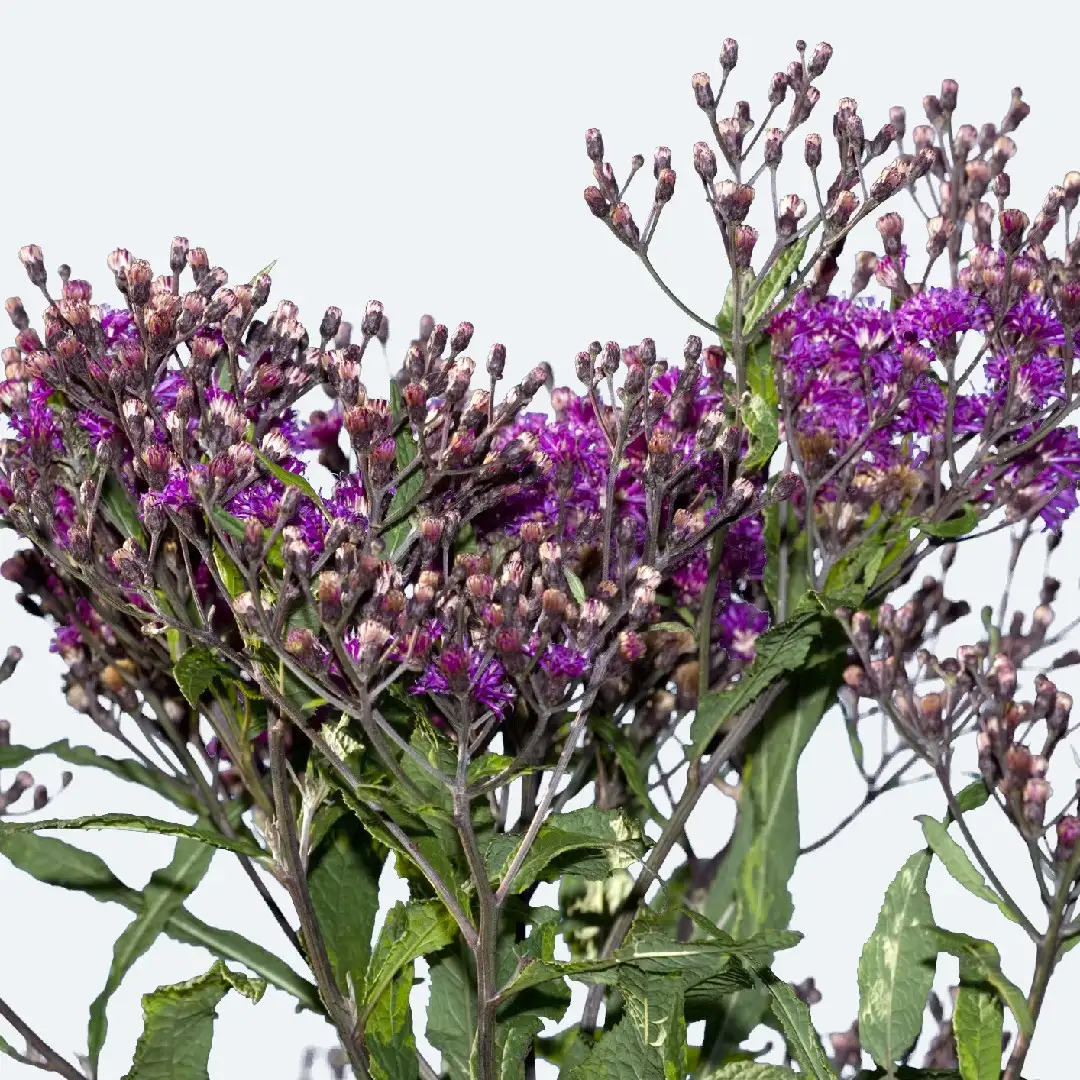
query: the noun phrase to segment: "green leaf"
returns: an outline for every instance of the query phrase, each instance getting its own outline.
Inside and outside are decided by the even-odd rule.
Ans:
[[[395,975],[386,991],[382,994],[367,1020],[363,1038],[369,1054],[373,1080],[416,1080],[419,1074],[419,1067],[410,1002],[415,972],[415,962],[409,962]]]
[[[256,273],[249,282],[249,285],[254,285],[260,276],[264,274],[269,274],[275,266],[278,260],[274,259],[261,270]]]
[[[767,338],[763,338],[748,350],[747,363],[747,384],[752,393],[761,397],[768,403],[774,406],[779,405],[779,395],[776,389],[771,347],[771,341]]]
[[[973,975],[971,962],[964,960],[960,966],[960,982],[952,1017],[952,1025],[957,1047],[957,1054],[961,1077],[965,1080],[984,1080],[989,1077],[998,1077],[1001,1071],[1003,1023],[1004,1013],[1002,1002],[994,989]]]
[[[246,590],[247,586],[242,574],[234,561],[218,542],[214,541],[212,550],[214,562],[222,581],[230,597],[234,598]]]
[[[208,1065],[217,1006],[231,988],[256,1003],[261,999],[266,984],[230,970],[219,959],[205,975],[184,983],[163,987],[143,997],[144,1029],[137,1043],[133,1064],[123,1080],[209,1080]]]
[[[563,567],[563,573],[572,596],[576,604],[581,605],[585,603],[587,596],[585,588],[581,580],[576,573],[567,567]]]
[[[1003,898],[987,885],[985,880],[962,847],[950,835],[945,825],[928,815],[916,816],[921,825],[927,842],[954,880],[974,895],[998,907],[1007,918],[1016,923],[1020,921]]]
[[[986,804],[990,797],[990,791],[984,780],[980,778],[971,782],[956,795],[956,802],[962,814],[968,813]],[[946,813],[945,824],[949,824],[954,820],[951,809]]]
[[[135,506],[125,490],[112,473],[108,473],[102,487],[100,503],[110,523],[126,538],[135,538],[145,547],[146,537]]]
[[[958,958],[964,965],[970,981],[988,984],[994,988],[1012,1012],[1020,1032],[1030,1036],[1035,1026],[1024,994],[1017,986],[1005,977],[1001,969],[999,952],[992,943],[937,927],[930,927],[926,931],[930,940],[940,951],[949,953]]]
[[[784,692],[776,701],[748,749],[742,773],[742,803],[752,806],[753,836],[734,878],[734,914],[731,932],[735,940],[744,940],[762,932],[787,928],[794,911],[788,885],[797,863],[800,841],[797,777],[799,758],[834,698],[842,667],[836,662],[825,668],[803,674],[796,686]],[[768,1000],[757,987],[738,992],[727,999],[706,1030],[709,1065],[717,1065],[747,1037],[760,1020]]]
[[[392,520],[404,511],[417,498],[425,483],[424,469],[416,469],[397,487],[391,499],[386,515],[388,520]],[[395,467],[399,475],[418,457],[419,445],[410,425],[406,422],[396,439]],[[413,526],[410,519],[406,519],[388,530],[384,535],[387,551],[391,558],[410,535]],[[396,424],[405,414],[402,392],[396,380],[391,380],[390,389],[391,414]]]
[[[876,926],[861,954],[858,972],[860,997],[859,1030],[863,1047],[881,1067],[889,1069],[907,1053],[921,1032],[923,1015],[933,982],[935,953],[928,945],[924,932],[933,925],[933,915],[926,880],[931,861],[931,854],[923,849],[910,857],[888,887]]]
[[[306,478],[299,474],[289,471],[273,461],[259,450],[255,448],[255,455],[270,474],[286,486],[294,487],[314,503],[328,520],[332,520],[333,516],[326,506],[319,494]]]
[[[790,1080],[797,1075],[790,1070],[780,1066],[770,1065],[749,1061],[734,1061],[707,1075],[703,1080]]]
[[[742,408],[742,417],[749,434],[749,447],[741,462],[742,473],[748,474],[768,466],[778,445],[779,437],[779,427],[777,407],[758,394],[752,394],[749,401]]]
[[[784,249],[761,279],[756,288],[745,302],[744,323],[744,336],[749,338],[757,328],[757,324],[767,313],[793,274],[797,273],[805,253],[810,233],[808,232]]]
[[[115,902],[136,914],[143,909],[143,895],[121,882],[98,856],[57,839],[28,832],[0,832],[0,852],[17,868],[45,884],[85,894],[100,902]],[[244,965],[273,985],[296,997],[306,1008],[321,1013],[323,1009],[316,987],[273,954],[233,932],[209,926],[181,908],[170,916],[163,932],[182,944],[206,948],[218,958]]]
[[[967,502],[959,512],[944,521],[938,522],[917,522],[917,528],[926,535],[937,538],[946,539],[954,539],[967,535],[975,529],[980,521],[979,512],[973,504]]]
[[[220,660],[210,649],[200,646],[192,646],[184,653],[173,667],[173,677],[185,698],[193,708],[198,708],[198,702],[204,692],[211,686],[215,679],[232,673],[231,669]]]
[[[591,728],[595,735],[614,750],[620,768],[628,786],[640,804],[644,812],[653,819],[666,820],[655,807],[649,789],[646,770],[639,754],[625,733],[604,716],[592,723]]]
[[[644,854],[645,846],[639,825],[621,810],[601,811],[592,806],[552,816],[542,825],[513,882],[512,893],[521,893],[539,880],[555,880],[569,872],[588,879],[605,878],[611,871],[628,867]],[[497,834],[490,843],[484,856],[492,882],[501,882],[522,839],[515,834]]]
[[[733,333],[735,309],[734,283],[736,279],[732,278],[726,289],[722,307],[715,320],[718,332],[726,342],[730,342]],[[749,325],[745,318],[745,312],[747,305],[747,295],[754,281],[755,274],[751,268],[745,268],[740,271],[743,317],[744,328]],[[746,341],[750,335],[744,333],[743,337]]]
[[[696,715],[691,727],[692,758],[697,759],[729,719],[750,705],[766,689],[780,677],[800,668],[806,659],[815,640],[822,634],[821,617],[817,613],[805,612],[794,616],[757,638],[755,658],[732,687],[704,695],[699,703]]]
[[[397,903],[389,912],[372,955],[363,990],[364,1012],[369,1013],[400,971],[417,958],[441,951],[455,939],[456,927],[454,919],[438,900]]]
[[[371,943],[375,917],[378,909],[379,883],[384,861],[376,854],[371,838],[352,814],[345,814],[336,820],[326,835],[314,846],[309,863],[308,882],[312,903],[326,946],[327,953],[340,989],[348,995],[350,979],[357,992],[362,990],[371,956]]]
[[[88,1055],[95,1072],[101,1049],[104,1045],[108,1028],[106,1011],[109,1000],[135,962],[153,945],[175,911],[179,909],[205,876],[215,850],[203,843],[187,838],[179,838],[176,844],[173,858],[169,865],[153,874],[143,893],[143,903],[140,911],[114,944],[113,958],[105,987],[91,1004],[88,1032]]]
[[[470,1080],[470,1060],[476,1025],[476,1012],[475,981],[472,977],[468,951],[462,942],[431,964],[431,992],[428,1006],[426,1036],[428,1040],[442,1055],[442,1072],[452,1080]]]
[[[758,968],[755,973],[770,994],[772,1014],[779,1023],[784,1035],[788,1051],[800,1067],[802,1074],[813,1077],[817,1080],[836,1080],[836,1076],[829,1064],[811,1019],[808,1006],[800,999],[791,985],[780,979],[767,969]]]
[[[65,739],[37,748],[9,745],[0,748],[0,769],[17,768],[38,756],[51,755],[73,765],[99,769],[125,781],[136,783],[157,793],[176,805],[194,812],[199,805],[185,785],[160,770],[152,769],[133,759],[119,759],[104,755],[87,746],[73,746]]]
[[[246,524],[217,505],[211,505],[209,511],[210,517],[220,530],[237,541],[244,541]],[[284,568],[280,536],[271,548],[266,557],[267,564],[273,568],[280,570]]]
[[[241,836],[230,838],[206,826],[181,824],[142,816],[119,813],[89,815],[71,819],[48,819],[25,822],[0,821],[0,846],[6,834],[22,832],[37,832],[49,830],[100,830],[113,829],[124,831],[161,834],[198,840],[213,847],[231,851],[257,859],[262,859],[265,854],[257,845]]]

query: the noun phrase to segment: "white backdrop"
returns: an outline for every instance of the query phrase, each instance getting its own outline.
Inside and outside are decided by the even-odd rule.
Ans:
[[[768,76],[792,59],[794,38],[827,39],[837,48],[811,129],[827,135],[837,97],[854,95],[870,132],[901,102],[918,124],[921,98],[947,76],[959,79],[961,117],[977,124],[1003,115],[1012,85],[1021,84],[1034,110],[1019,132],[1012,201],[1034,213],[1046,188],[1077,162],[1071,39],[1048,15],[1019,26],[964,6],[935,6],[934,13],[832,5],[598,4],[277,3],[83,4],[4,3],[0,17],[0,98],[5,104],[0,290],[24,295],[35,318],[40,312],[14,254],[22,243],[41,243],[50,271],[64,261],[108,297],[107,253],[118,244],[164,265],[171,236],[183,233],[241,280],[275,258],[274,297],[294,300],[311,328],[331,302],[355,318],[369,297],[382,299],[391,320],[390,356],[400,356],[421,314],[476,323],[478,356],[494,339],[507,343],[510,378],[545,359],[570,383],[574,353],[596,337],[630,343],[652,335],[662,355],[678,356],[690,327],[581,203],[588,175],[581,133],[598,124],[617,170],[660,142],[672,146],[681,184],[654,246],[655,260],[677,293],[708,316],[718,308],[726,272],[690,166],[690,146],[707,132],[689,91],[692,72],[717,69],[719,42],[730,34],[743,46],[733,92],[762,114]],[[801,862],[794,878],[795,924],[807,940],[778,959],[777,971],[794,980],[813,974],[825,996],[813,1013],[823,1031],[845,1030],[857,1012],[856,965],[888,881],[922,839],[914,814],[941,811],[941,797],[927,784],[883,798],[834,843]],[[124,910],[36,884],[0,860],[0,991],[50,1043],[69,1055],[84,1047],[87,1007],[104,983],[114,940],[131,916]],[[66,709],[59,688],[61,662],[48,653],[49,630],[13,605],[11,585],[0,581],[0,647],[20,643],[27,659],[0,692],[0,712],[13,722],[13,741],[38,745],[60,737],[107,748],[95,727]],[[258,1007],[231,996],[220,1007],[210,1075],[294,1080],[304,1045],[330,1042],[330,1030],[271,989]],[[111,1002],[102,1080],[123,1076],[141,1026],[140,994],[206,970],[208,956],[163,939],[135,967]],[[804,840],[828,830],[863,794],[839,720],[828,719],[802,762]],[[221,854],[188,906],[197,916],[241,931],[297,962],[236,865]],[[1080,996],[1080,949],[1060,964],[1025,1073],[1032,1080],[1075,1076],[1075,1008]],[[1007,974],[1026,987],[1032,963],[1026,938],[934,868],[930,888],[942,923],[998,942]],[[170,856],[171,840],[149,836],[88,834],[77,841],[102,855],[125,881],[139,888]],[[147,794],[100,776],[81,773],[52,809],[65,816],[96,811],[164,812]],[[952,581],[975,607],[997,601],[1007,544],[999,537],[963,554]],[[1017,898],[1035,913],[1037,897],[1022,848],[987,813],[987,847]],[[1076,523],[1058,554],[1062,620],[1076,613]],[[705,853],[723,843],[729,819],[718,795],[693,830]],[[1014,595],[1029,609],[1041,574],[1041,556],[1023,565]],[[61,765],[43,758],[37,779],[55,784]],[[0,1075],[20,1080],[32,1071],[0,1058]],[[364,379],[376,390],[387,377],[378,359]],[[938,981],[943,990],[957,974],[943,958]],[[913,209],[911,218],[913,250],[923,243]],[[11,533],[2,533],[0,554],[11,554]],[[1076,692],[1067,671],[1058,683]]]

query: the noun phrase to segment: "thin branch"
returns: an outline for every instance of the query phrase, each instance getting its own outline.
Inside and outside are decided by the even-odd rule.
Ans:
[[[0,997],[0,1015],[12,1025],[26,1041],[29,1048],[42,1058],[39,1067],[46,1071],[52,1072],[64,1077],[68,1080],[86,1080],[86,1077],[43,1040],[34,1030]],[[24,1058],[28,1063],[39,1064],[28,1060]]]

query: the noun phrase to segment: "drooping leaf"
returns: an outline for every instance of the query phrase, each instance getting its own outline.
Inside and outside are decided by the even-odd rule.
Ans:
[[[692,758],[698,758],[729,719],[750,705],[766,689],[780,677],[801,667],[822,629],[821,617],[816,613],[804,612],[795,615],[759,637],[756,642],[756,656],[735,685],[725,690],[704,695],[699,703],[696,716],[691,726]]]
[[[614,870],[629,866],[644,854],[645,846],[639,826],[622,811],[602,811],[592,807],[585,808],[551,816],[542,826],[513,881],[512,892],[520,893],[539,880],[556,880],[567,871],[589,879],[605,877]],[[511,833],[494,835],[486,851],[485,859],[492,882],[501,882],[521,842],[521,836]]]
[[[741,458],[741,467],[744,474],[748,474],[768,466],[778,445],[779,437],[779,420],[776,406],[757,394],[752,394],[749,401],[742,409],[742,418],[749,434],[749,447],[747,453]]]
[[[257,845],[241,836],[230,838],[204,825],[189,825],[165,821],[143,816],[120,813],[89,815],[71,819],[49,819],[16,822],[0,821],[0,845],[5,834],[21,832],[37,832],[49,830],[98,830],[115,829],[121,831],[151,833],[190,838],[212,846],[261,860],[265,854]]]
[[[954,880],[974,895],[996,906],[1011,921],[1019,923],[1019,919],[1004,899],[988,886],[984,878],[959,843],[953,839],[945,825],[930,816],[921,815],[916,818],[920,823],[927,842]]]
[[[988,984],[980,982],[969,961],[963,960],[960,965],[960,982],[952,1017],[952,1026],[956,1042],[958,1063],[963,1080],[982,1080],[1000,1075],[1001,1069],[1004,1008],[998,993]]]
[[[370,1012],[401,970],[417,958],[439,952],[453,941],[457,928],[453,918],[439,901],[412,901],[406,904],[398,903],[389,912],[372,955],[363,990],[364,1012]]]
[[[126,885],[115,876],[98,856],[57,839],[28,832],[0,832],[0,852],[17,868],[45,884],[85,894],[100,902],[115,902],[136,914],[144,905],[142,894]],[[205,948],[220,959],[243,964],[271,984],[293,995],[308,1009],[321,1013],[322,1007],[316,987],[273,954],[236,933],[207,925],[181,907],[170,916],[164,931],[171,938],[183,944]]]
[[[748,749],[742,775],[742,803],[752,806],[753,835],[733,881],[731,935],[741,941],[766,931],[784,930],[792,917],[793,905],[788,885],[798,858],[800,843],[797,773],[800,757],[828,707],[832,704],[840,677],[839,661],[811,672],[803,672],[797,682],[777,699]],[[705,1029],[709,1065],[717,1065],[746,1038],[761,1019],[768,1001],[758,986],[733,993]],[[714,906],[723,902],[716,896]]]
[[[100,504],[111,524],[126,538],[134,538],[145,547],[146,537],[135,506],[125,490],[113,474],[109,473],[106,477],[101,490]]]
[[[208,1065],[217,1006],[231,988],[256,1003],[261,999],[266,984],[230,970],[219,959],[205,975],[187,982],[163,987],[143,997],[144,1028],[136,1046],[133,1065],[123,1080],[209,1080]]]
[[[307,479],[300,474],[289,471],[273,461],[259,450],[255,448],[255,454],[264,468],[281,483],[290,487],[294,487],[314,503],[328,520],[332,520],[333,516],[326,506],[319,494]]]
[[[1034,1024],[1024,993],[1017,986],[1005,977],[1001,969],[999,952],[992,943],[938,927],[930,927],[927,931],[929,939],[938,950],[953,955],[964,964],[970,981],[992,986],[1012,1012],[1020,1031],[1029,1036],[1033,1032]]]
[[[758,328],[759,321],[768,313],[774,302],[786,286],[792,275],[798,272],[805,252],[810,233],[807,232],[783,250],[763,277],[746,302],[744,318],[745,336],[749,338]]]
[[[327,953],[340,989],[348,995],[350,978],[357,992],[362,991],[371,956],[371,942],[379,895],[379,883],[383,862],[378,856],[369,835],[354,816],[346,813],[338,818],[313,848],[309,862],[308,881],[312,904],[325,942]]]
[[[191,646],[180,658],[173,667],[173,677],[185,698],[193,708],[197,708],[199,699],[218,677],[232,674],[232,670],[219,659],[210,649],[200,646]]]
[[[0,768],[18,768],[37,756],[52,755],[72,765],[99,769],[125,781],[136,783],[153,791],[180,807],[194,811],[197,807],[197,801],[185,785],[162,771],[150,768],[133,759],[121,759],[101,754],[90,747],[79,745],[73,746],[65,739],[36,748],[11,745],[0,747]]]
[[[967,535],[976,528],[980,520],[979,512],[973,504],[966,502],[959,512],[944,521],[938,522],[920,522],[917,526],[922,533],[929,536],[942,539],[954,539]]]
[[[95,1070],[108,1030],[106,1010],[111,997],[135,962],[152,946],[172,916],[184,903],[208,871],[214,851],[212,847],[188,838],[179,838],[170,864],[153,874],[143,893],[142,905],[134,920],[128,925],[114,944],[113,957],[105,987],[91,1004],[88,1031],[88,1056]]]
[[[858,972],[860,996],[859,1029],[862,1046],[882,1068],[889,1069],[904,1056],[918,1038],[929,993],[933,983],[935,951],[926,938],[926,931],[933,926],[933,914],[925,880],[932,860],[929,851],[920,851],[910,857],[888,887],[876,926],[861,954]]]
[[[452,1080],[470,1080],[470,1060],[477,1018],[475,979],[472,974],[470,954],[461,942],[431,963],[431,990],[428,1007],[426,1035],[428,1040],[442,1055],[443,1073]]]

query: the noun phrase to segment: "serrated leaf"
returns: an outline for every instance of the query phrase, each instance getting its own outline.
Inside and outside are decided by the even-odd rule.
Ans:
[[[696,715],[691,727],[692,758],[697,759],[728,720],[747,707],[778,678],[802,666],[814,642],[823,632],[819,614],[807,612],[795,615],[757,639],[755,658],[732,687],[704,695],[699,703]]]
[[[980,521],[979,512],[973,504],[967,502],[959,512],[944,521],[938,522],[917,522],[917,528],[926,535],[937,538],[946,539],[954,539],[967,535],[975,529]]]
[[[1012,1012],[1020,1032],[1030,1036],[1035,1026],[1024,994],[1017,986],[1005,977],[1001,969],[1000,956],[997,949],[992,943],[938,927],[931,927],[926,930],[928,938],[940,951],[949,953],[964,963],[970,980],[988,984],[994,988]]]
[[[136,508],[125,490],[112,473],[108,473],[102,486],[100,503],[110,523],[126,538],[134,538],[145,547],[146,537]]]
[[[79,745],[73,746],[65,739],[36,748],[11,745],[0,747],[0,769],[18,768],[38,756],[51,755],[73,765],[98,769],[126,781],[136,783],[153,791],[180,807],[194,811],[199,804],[184,784],[159,770],[150,768],[133,759],[120,759],[101,754],[90,747]]]
[[[620,810],[602,811],[591,806],[553,816],[542,825],[513,882],[512,893],[520,893],[539,880],[556,880],[567,872],[589,879],[604,878],[614,870],[629,866],[644,854],[645,846],[639,825]],[[517,834],[497,834],[491,841],[484,855],[491,881],[500,883],[521,841]]]
[[[1004,1009],[997,992],[989,985],[979,981],[969,962],[965,960],[960,963],[960,985],[953,1010],[952,1025],[956,1043],[959,1068],[962,1080],[984,1080],[1000,1075],[1001,1070]]]
[[[344,994],[349,994],[349,978],[358,992],[362,990],[371,958],[371,943],[379,896],[379,881],[384,862],[376,853],[370,837],[353,815],[343,814],[313,848],[309,862],[308,883],[312,903],[338,985]]]
[[[785,248],[777,257],[773,264],[761,279],[756,288],[746,301],[744,317],[745,335],[748,339],[758,327],[758,323],[768,312],[776,299],[787,284],[792,275],[798,272],[806,249],[810,233],[805,234]]]
[[[85,894],[100,902],[117,903],[132,912],[138,913],[144,904],[142,894],[121,882],[98,856],[57,839],[28,832],[0,832],[0,852],[17,868],[45,884]],[[209,926],[182,908],[173,913],[163,929],[166,935],[183,944],[206,948],[220,959],[243,964],[270,983],[294,996],[308,1009],[322,1013],[322,1007],[316,987],[273,954],[233,932]]]
[[[576,604],[581,605],[586,602],[587,596],[585,588],[581,580],[576,573],[567,567],[563,567],[563,573],[572,596]]]
[[[204,692],[211,686],[215,679],[232,673],[231,669],[226,665],[209,649],[201,646],[192,646],[184,653],[173,667],[173,677],[185,698],[193,708],[197,708],[199,700]]]
[[[452,1080],[470,1080],[470,1060],[476,1025],[475,981],[471,978],[466,946],[459,944],[431,964],[431,990],[428,1007],[426,1035],[428,1040],[442,1055],[442,1072]]]
[[[101,1049],[104,1045],[108,1028],[106,1012],[109,1000],[133,965],[154,943],[174,913],[180,908],[205,876],[215,850],[205,844],[186,838],[179,838],[170,864],[152,875],[144,891],[141,909],[114,944],[113,957],[105,987],[91,1004],[88,1031],[88,1055],[95,1073]]]
[[[743,421],[749,433],[749,445],[747,453],[741,458],[741,468],[744,475],[768,466],[778,445],[779,437],[779,420],[776,406],[757,394],[752,394],[748,403],[743,406],[741,411]]]
[[[364,1032],[364,1042],[369,1054],[373,1080],[416,1080],[419,1074],[419,1067],[410,1002],[415,972],[415,962],[409,962],[399,970],[368,1016]]]
[[[859,1029],[862,1046],[882,1068],[889,1069],[907,1053],[921,1032],[923,1015],[933,982],[935,953],[924,935],[933,925],[933,913],[925,881],[932,860],[929,851],[920,851],[910,857],[888,887],[875,929],[864,947],[859,962],[858,977],[860,996]]]
[[[734,285],[736,279],[733,278],[727,286],[721,310],[716,317],[715,322],[719,335],[728,343],[731,339],[733,331],[735,310],[735,294]],[[744,268],[738,273],[741,287],[744,327],[748,325],[745,318],[746,298],[755,278],[753,270],[749,268]],[[748,334],[743,334],[744,340],[748,340]]]
[[[1019,923],[1019,919],[1009,906],[987,883],[962,847],[949,833],[945,825],[928,815],[920,815],[915,818],[921,825],[927,842],[954,880],[974,895],[998,907],[1005,916],[1015,923]]]
[[[395,904],[388,914],[372,955],[363,990],[364,1012],[370,1012],[401,969],[418,958],[441,951],[455,939],[457,927],[454,919],[440,902],[432,900]]]
[[[776,389],[771,347],[771,341],[767,338],[763,338],[748,350],[747,363],[747,384],[751,392],[761,397],[768,403],[774,406],[779,405],[779,395]]]
[[[301,475],[287,470],[272,460],[257,448],[253,448],[256,456],[267,471],[284,485],[295,488],[313,502],[319,509],[328,521],[334,518],[319,494],[307,479]]]
[[[836,1080],[836,1076],[829,1064],[811,1019],[808,1006],[800,999],[791,985],[780,979],[767,969],[757,968],[755,973],[770,995],[772,1014],[779,1023],[784,1035],[788,1052],[799,1065],[802,1073],[818,1080]]]
[[[217,1006],[231,988],[256,1003],[261,999],[266,984],[230,970],[219,959],[205,975],[184,983],[162,987],[143,998],[144,1028],[136,1046],[133,1065],[123,1080],[209,1080],[208,1065]]]
[[[265,854],[256,844],[240,836],[231,838],[205,826],[175,823],[143,816],[118,813],[89,815],[71,819],[46,819],[29,822],[0,821],[0,845],[6,833],[37,832],[51,830],[114,830],[159,834],[189,838],[200,841],[213,847],[231,851],[261,860]]]

